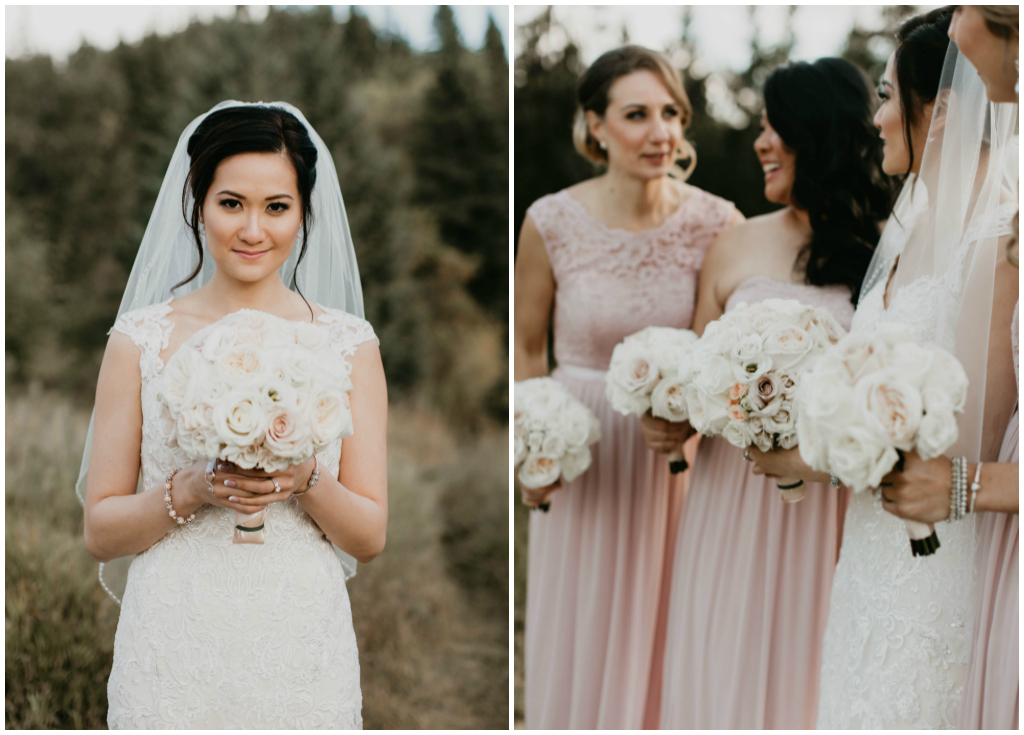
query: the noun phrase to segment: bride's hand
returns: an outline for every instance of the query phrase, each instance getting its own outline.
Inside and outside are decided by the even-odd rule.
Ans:
[[[649,411],[641,417],[641,424],[643,436],[648,447],[655,452],[666,453],[676,450],[694,433],[689,422],[674,423],[654,416]]]
[[[944,455],[925,462],[915,451],[905,452],[903,472],[895,471],[884,477],[880,488],[883,509],[898,518],[932,524],[949,519],[950,512],[952,475],[950,459]]]
[[[290,466],[278,472],[268,472],[258,469],[248,470],[240,468],[230,462],[218,461],[215,467],[215,479],[213,485],[213,495],[218,502],[213,503],[224,507],[228,507],[243,513],[255,513],[270,504],[288,499],[293,492],[303,490],[307,485],[314,468],[314,461],[312,458],[304,462]],[[207,490],[208,502],[211,494]]]
[[[766,476],[772,478],[793,478],[813,482],[830,482],[830,475],[813,470],[801,457],[797,448],[787,449],[774,449],[765,453],[755,447],[751,446],[746,451],[746,456],[754,463],[753,474]]]

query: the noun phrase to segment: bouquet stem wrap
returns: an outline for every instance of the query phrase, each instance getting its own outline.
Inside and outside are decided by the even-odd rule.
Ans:
[[[251,514],[244,514],[238,511],[234,511],[235,521],[235,527],[233,537],[233,544],[264,544],[264,538],[265,510],[261,510]]]

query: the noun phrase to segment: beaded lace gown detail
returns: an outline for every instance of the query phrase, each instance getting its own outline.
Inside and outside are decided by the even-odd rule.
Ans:
[[[743,451],[721,437],[701,439],[693,465],[674,554],[660,726],[664,729],[806,729],[815,727],[822,643],[848,490],[809,482],[806,497],[798,503],[784,504],[774,479],[753,474],[753,464],[743,461]],[[843,286],[816,287],[755,277],[741,283],[727,301],[726,312],[743,302],[754,304],[770,298],[792,299],[830,311],[843,328],[849,327],[853,312],[849,289]]]
[[[176,527],[132,561],[115,638],[113,666],[108,684],[108,725],[111,729],[278,728],[360,729],[362,724],[358,654],[344,572],[329,541],[296,499],[290,499],[267,507],[264,545],[233,545],[234,511],[203,505],[192,524]],[[165,365],[159,354],[168,347],[173,325],[167,318],[173,308],[168,301],[121,315],[113,328],[127,335],[139,349],[143,422],[141,461],[144,488],[160,484],[171,469],[192,464],[180,449],[169,444],[169,425],[158,401]],[[376,338],[368,322],[339,310],[327,310],[315,321],[330,333],[332,346],[349,361],[361,343]],[[318,455],[321,471],[338,474],[342,445],[340,440]],[[208,327],[192,335],[186,345],[202,337]]]
[[[550,513],[531,512],[525,646],[526,726],[530,729],[633,729],[657,725],[663,645],[672,546],[685,486],[685,475],[670,475],[665,456],[651,452],[643,440],[639,419],[614,412],[605,399],[604,376],[615,344],[648,325],[688,328],[692,322],[698,276],[707,249],[736,212],[731,203],[691,187],[689,196],[659,227],[638,233],[606,228],[566,191],[539,199],[528,211],[543,239],[556,282],[554,313],[554,348],[559,367],[553,372],[600,420],[602,440],[594,447],[592,468],[567,487],[552,494]]]
[[[978,591],[965,692],[959,715],[958,729],[1019,729],[1019,514],[986,513],[982,515],[978,557]],[[1019,301],[1015,307],[1012,325],[1012,345],[1015,373],[1018,383],[1017,405],[1005,433],[998,462],[1019,463]]]
[[[853,494],[846,514],[839,561],[835,573],[822,659],[818,729],[955,729],[967,666],[975,535],[973,521],[936,523],[936,532],[943,545],[934,556],[912,557],[903,521],[884,511],[880,502],[869,492]],[[939,302],[941,284],[927,276],[896,290],[887,310],[884,306],[885,279],[861,297],[850,331],[867,331],[884,322],[906,325],[917,340],[934,344],[933,322]]]

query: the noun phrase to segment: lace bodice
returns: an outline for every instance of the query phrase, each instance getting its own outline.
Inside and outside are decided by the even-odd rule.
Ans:
[[[647,326],[689,327],[692,323],[699,272],[706,253],[718,233],[725,228],[736,210],[732,203],[691,187],[690,194],[676,211],[657,228],[637,233],[607,227],[595,219],[566,190],[540,199],[527,211],[543,238],[556,282],[554,314],[554,351],[559,364],[606,370],[614,347],[627,336]]]
[[[942,547],[931,557],[912,557],[903,522],[882,510],[881,503],[868,492],[853,495],[846,514],[839,561],[835,573],[823,651],[818,729],[897,728],[954,729],[966,672],[974,544],[973,520],[935,525]],[[918,339],[932,341],[935,304],[940,295],[934,279],[920,279],[894,292],[889,309],[883,304],[884,280],[863,296],[854,316],[852,331],[866,331],[885,321],[907,325]]]
[[[840,285],[828,286],[818,286],[777,281],[766,277],[757,276],[746,280],[737,286],[727,300],[725,307],[726,313],[742,303],[753,304],[774,298],[783,299],[794,299],[805,305],[827,309],[844,329],[849,329],[854,313],[854,308],[850,299],[850,292],[848,288]]]
[[[233,511],[206,505],[198,511],[193,524],[175,528],[132,561],[115,640],[114,663],[108,687],[110,706],[108,722],[112,728],[229,727],[291,728],[318,727],[355,728],[361,725],[358,657],[343,569],[325,535],[294,498],[267,507],[264,545],[232,545]],[[126,334],[139,349],[143,421],[142,472],[145,488],[158,484],[172,467],[192,464],[180,449],[169,445],[169,421],[158,401],[164,364],[159,353],[168,347],[173,325],[167,318],[173,308],[167,301],[120,316],[113,329]],[[376,338],[368,322],[343,312],[329,309],[316,320],[329,332],[333,348],[349,359],[361,343]],[[322,472],[339,473],[341,440],[318,456]],[[203,337],[205,328],[186,340],[187,345]]]

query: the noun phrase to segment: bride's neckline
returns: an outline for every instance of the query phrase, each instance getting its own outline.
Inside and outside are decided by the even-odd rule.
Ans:
[[[675,209],[657,226],[650,228],[636,231],[623,228],[610,227],[593,215],[587,207],[566,190],[559,192],[590,221],[607,232],[639,237],[646,236],[659,232],[672,222],[687,208],[689,203],[696,198],[696,190],[692,187],[687,187],[688,192]]]
[[[257,309],[243,308],[224,315],[212,323],[204,325],[185,338],[165,359],[161,356],[163,350],[158,351],[156,356],[160,363],[160,373],[164,369],[173,357],[183,348],[190,343],[201,333],[215,326],[228,317],[244,312],[260,314],[293,324],[311,324],[322,327],[328,326],[322,319],[328,315],[327,310],[321,307],[322,312],[314,318],[312,322],[285,319],[271,313]],[[169,325],[165,333],[164,338],[169,346],[170,338],[177,324],[167,317],[174,311],[173,297],[162,303],[167,310],[160,319]]]

